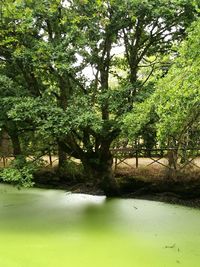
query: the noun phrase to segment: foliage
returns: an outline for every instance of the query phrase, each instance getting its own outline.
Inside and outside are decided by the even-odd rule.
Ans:
[[[125,135],[128,135],[128,137],[133,139],[137,137],[141,132],[143,128],[144,127],[150,122],[151,116],[152,102],[148,100],[141,103],[137,103],[139,104],[135,105],[134,112],[131,112],[125,116],[124,121],[123,131]]]
[[[145,101],[136,105],[133,113],[126,115],[124,119],[124,132],[131,137],[136,137],[140,135],[149,124],[157,128],[157,137],[159,142],[167,144],[171,140],[176,141],[172,145],[191,144],[194,139],[197,145],[198,140],[197,136],[199,132],[200,104],[200,81],[199,77],[200,69],[200,55],[199,51],[200,43],[200,20],[194,23],[190,29],[188,37],[181,45],[178,51],[179,55],[174,61],[173,65],[165,77],[159,79],[156,85],[155,93]]]
[[[10,182],[15,184],[20,187],[21,186],[25,187],[29,187],[34,185],[33,179],[33,175],[36,170],[42,166],[42,162],[40,161],[25,161],[25,159],[21,157],[18,158],[12,161],[11,165],[8,167],[3,169],[0,173],[0,179],[5,182]]]
[[[62,166],[61,175],[61,176],[65,176],[62,178],[70,177],[73,182],[76,181],[83,181],[84,179],[84,175],[83,166],[79,163],[78,163],[73,160],[69,160],[65,162],[64,166]]]
[[[199,50],[200,44],[200,20],[199,22],[194,23],[192,27],[189,35],[186,41],[184,41],[179,51],[179,56],[170,70],[167,76],[157,84],[158,89],[155,95],[154,101],[156,102],[156,110],[159,117],[158,128],[158,137],[165,140],[170,137],[175,137],[179,142],[194,126],[197,130],[199,127],[200,105],[200,79],[199,75],[200,71],[200,54]]]
[[[186,35],[185,29],[198,17],[199,2],[194,0],[158,0],[140,1],[136,0],[124,1],[104,1],[100,0],[88,1],[71,1],[49,0],[45,1],[25,0],[12,1],[6,0],[2,3],[2,13],[0,25],[0,83],[4,103],[7,103],[1,123],[12,138],[13,144],[16,140],[16,135],[25,134],[30,143],[36,138],[40,139],[49,144],[56,144],[59,149],[73,157],[80,159],[85,166],[97,169],[101,172],[102,180],[106,177],[112,178],[110,145],[118,138],[123,126],[125,115],[135,109],[143,113],[133,120],[138,123],[143,120],[143,126],[152,121],[153,113],[149,112],[150,121],[144,118],[144,99],[148,99],[154,91],[154,84],[158,76],[165,75],[168,69],[168,64],[175,55],[173,49]],[[124,49],[123,56],[118,56],[115,51],[116,47]],[[18,137],[15,148],[17,154],[23,153],[19,150],[20,141]],[[114,86],[111,80],[112,74],[116,80]],[[100,166],[92,164],[94,157]],[[138,101],[142,104],[137,107]],[[137,126],[135,131],[140,131]]]

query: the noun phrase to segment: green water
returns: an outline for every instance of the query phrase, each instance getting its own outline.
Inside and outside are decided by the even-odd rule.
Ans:
[[[169,205],[157,202],[128,199],[118,199],[108,200],[103,197],[91,196],[79,194],[69,194],[63,191],[35,189],[18,190],[10,186],[0,185],[0,267],[80,267],[171,267],[175,266],[194,267],[200,267],[200,211],[182,207]]]

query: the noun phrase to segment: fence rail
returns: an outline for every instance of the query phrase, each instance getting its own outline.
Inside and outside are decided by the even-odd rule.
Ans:
[[[177,169],[182,170],[190,165],[199,169],[200,169],[200,163],[195,162],[200,155],[200,147],[196,148],[193,147],[189,148],[160,148],[149,149],[141,148],[131,148],[123,147],[121,148],[115,148],[111,149],[112,155],[113,153],[115,170],[117,169],[118,165],[122,164],[122,163],[130,167],[139,168],[139,163],[145,158],[151,161],[145,166],[148,167],[154,164],[158,164],[166,168],[175,170]],[[126,161],[131,158],[135,159],[135,164],[131,164]]]
[[[132,168],[138,168],[142,165],[143,166],[148,167],[154,164],[157,164],[165,168],[172,169],[177,169],[182,170],[187,167],[190,166],[200,169],[200,147],[194,148],[195,147],[187,148],[155,148],[151,149],[141,148],[136,148],[123,147],[117,148],[110,149],[114,159],[114,169],[116,170],[120,164],[124,164]],[[40,159],[44,161],[46,167],[53,167],[58,161],[58,156],[51,153],[46,154],[42,154],[36,157],[31,155],[26,157],[28,160],[35,161]],[[0,167],[7,167],[14,158],[14,154],[6,154],[0,153]],[[148,163],[147,161],[145,166],[144,159],[148,159]],[[131,163],[127,159],[134,159]]]

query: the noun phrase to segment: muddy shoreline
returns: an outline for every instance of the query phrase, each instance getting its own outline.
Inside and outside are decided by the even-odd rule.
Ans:
[[[147,182],[135,179],[132,177],[124,177],[122,178],[117,178],[117,182],[119,186],[119,191],[120,193],[118,197],[125,198],[130,198],[150,200],[163,202],[191,207],[200,208],[200,181],[191,181],[187,182],[179,181],[167,181]],[[57,179],[54,176],[54,179],[35,179],[35,187],[43,188],[56,189],[60,189],[68,191],[74,193],[81,193],[95,195],[104,195],[104,192],[100,189],[95,187],[92,183],[85,181],[69,181]]]

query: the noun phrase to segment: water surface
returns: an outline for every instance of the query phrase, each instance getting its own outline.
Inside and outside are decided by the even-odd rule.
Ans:
[[[0,185],[0,267],[64,267],[68,266],[77,267],[168,267],[178,266],[190,267],[200,267],[200,210],[171,205],[157,202],[131,199],[115,199],[109,200],[104,197],[79,194],[70,194],[60,190],[26,189],[19,190],[10,186]]]

